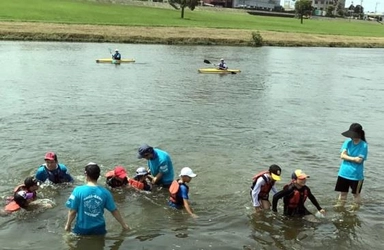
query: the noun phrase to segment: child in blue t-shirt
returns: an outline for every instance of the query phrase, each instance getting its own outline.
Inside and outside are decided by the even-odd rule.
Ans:
[[[192,210],[188,202],[189,198],[188,194],[189,192],[189,187],[185,184],[191,182],[192,178],[198,176],[188,167],[184,167],[181,171],[180,175],[181,179],[175,180],[172,183],[169,189],[170,195],[169,201],[169,205],[174,208],[180,209],[184,207],[186,210],[192,217],[197,218],[198,216],[192,212]]]

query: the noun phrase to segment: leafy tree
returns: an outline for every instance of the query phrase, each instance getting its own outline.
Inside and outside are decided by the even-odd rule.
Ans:
[[[176,10],[175,4],[179,4],[180,5],[181,13],[181,18],[184,18],[184,9],[187,7],[193,11],[198,4],[198,0],[173,0],[169,1],[170,5],[174,7]]]
[[[334,17],[333,11],[334,13],[335,7],[333,5],[329,5],[327,6],[326,15],[328,17]]]
[[[362,19],[364,15],[364,10],[363,6],[359,5],[356,5],[354,9],[354,13],[358,15],[356,16],[359,16],[360,19]]]
[[[312,11],[313,7],[312,6],[312,1],[310,0],[297,0],[295,4],[295,11],[297,15],[301,18],[301,24],[303,24],[303,16],[306,15],[310,15]]]
[[[344,17],[345,15],[345,11],[343,3],[339,2],[337,4],[337,14],[340,16]]]

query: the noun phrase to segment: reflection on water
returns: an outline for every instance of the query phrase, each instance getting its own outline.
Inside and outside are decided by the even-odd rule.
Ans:
[[[382,156],[381,143],[384,114],[381,103],[384,73],[381,68],[384,50],[316,48],[248,48],[115,44],[0,42],[0,66],[2,73],[0,88],[0,136],[2,143],[0,150],[0,175],[7,177],[0,180],[0,196],[7,197],[19,182],[36,171],[46,151],[56,151],[76,180],[73,186],[42,186],[38,196],[56,202],[55,207],[22,219],[16,214],[0,218],[0,238],[9,240],[2,242],[4,248],[59,249],[193,249],[381,249],[380,241],[384,230],[382,219],[383,207],[377,201],[383,200],[383,176],[379,175]],[[192,207],[200,218],[192,219],[186,212],[169,209],[166,202],[168,197],[167,190],[156,190],[150,194],[128,190],[112,191],[117,205],[132,230],[122,234],[120,226],[109,213],[105,213],[108,233],[106,237],[72,237],[64,232],[67,211],[64,205],[74,186],[84,184],[84,165],[91,161],[99,162],[102,170],[101,185],[106,181],[103,174],[117,165],[124,165],[131,176],[138,167],[147,164],[135,158],[137,147],[144,142],[170,152],[177,174],[183,166],[190,166],[198,175],[190,184],[190,196]],[[254,217],[249,192],[252,175],[274,163],[282,167],[282,182],[277,184],[279,190],[288,182],[290,173],[297,168],[301,168],[311,175],[308,185],[328,214],[318,223],[288,218],[268,212]],[[333,210],[337,195],[333,190],[339,164],[339,150],[343,139],[340,134],[351,122],[360,122],[364,127],[370,148],[370,156],[366,164],[366,179],[363,190],[363,206],[355,213]],[[203,59],[214,61],[225,58],[231,68],[240,68],[242,73],[234,75],[206,75],[197,73],[197,68],[206,68]],[[120,65],[96,64],[95,59],[109,57],[108,47],[118,47],[126,57],[134,57],[137,63]],[[308,209],[314,212],[314,207],[309,205]],[[18,241],[22,233],[24,242]]]

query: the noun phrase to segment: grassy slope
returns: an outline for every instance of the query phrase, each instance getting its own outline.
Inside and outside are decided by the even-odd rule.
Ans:
[[[122,5],[104,4],[100,3],[64,0],[5,0],[0,2],[0,20],[31,21],[87,24],[97,24],[135,26],[162,26],[197,27],[262,30],[288,32],[311,33],[313,34],[359,36],[384,37],[384,26],[377,23],[359,21],[337,20],[304,20],[304,25],[301,25],[298,19],[254,16],[249,14],[208,11],[202,11],[196,10],[192,12],[187,9],[184,21],[180,17],[180,11],[168,9]]]

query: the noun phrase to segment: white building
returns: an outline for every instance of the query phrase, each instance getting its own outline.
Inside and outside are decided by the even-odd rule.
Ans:
[[[236,7],[257,8],[255,9],[272,9],[276,6],[280,6],[280,0],[233,0],[233,6]]]

